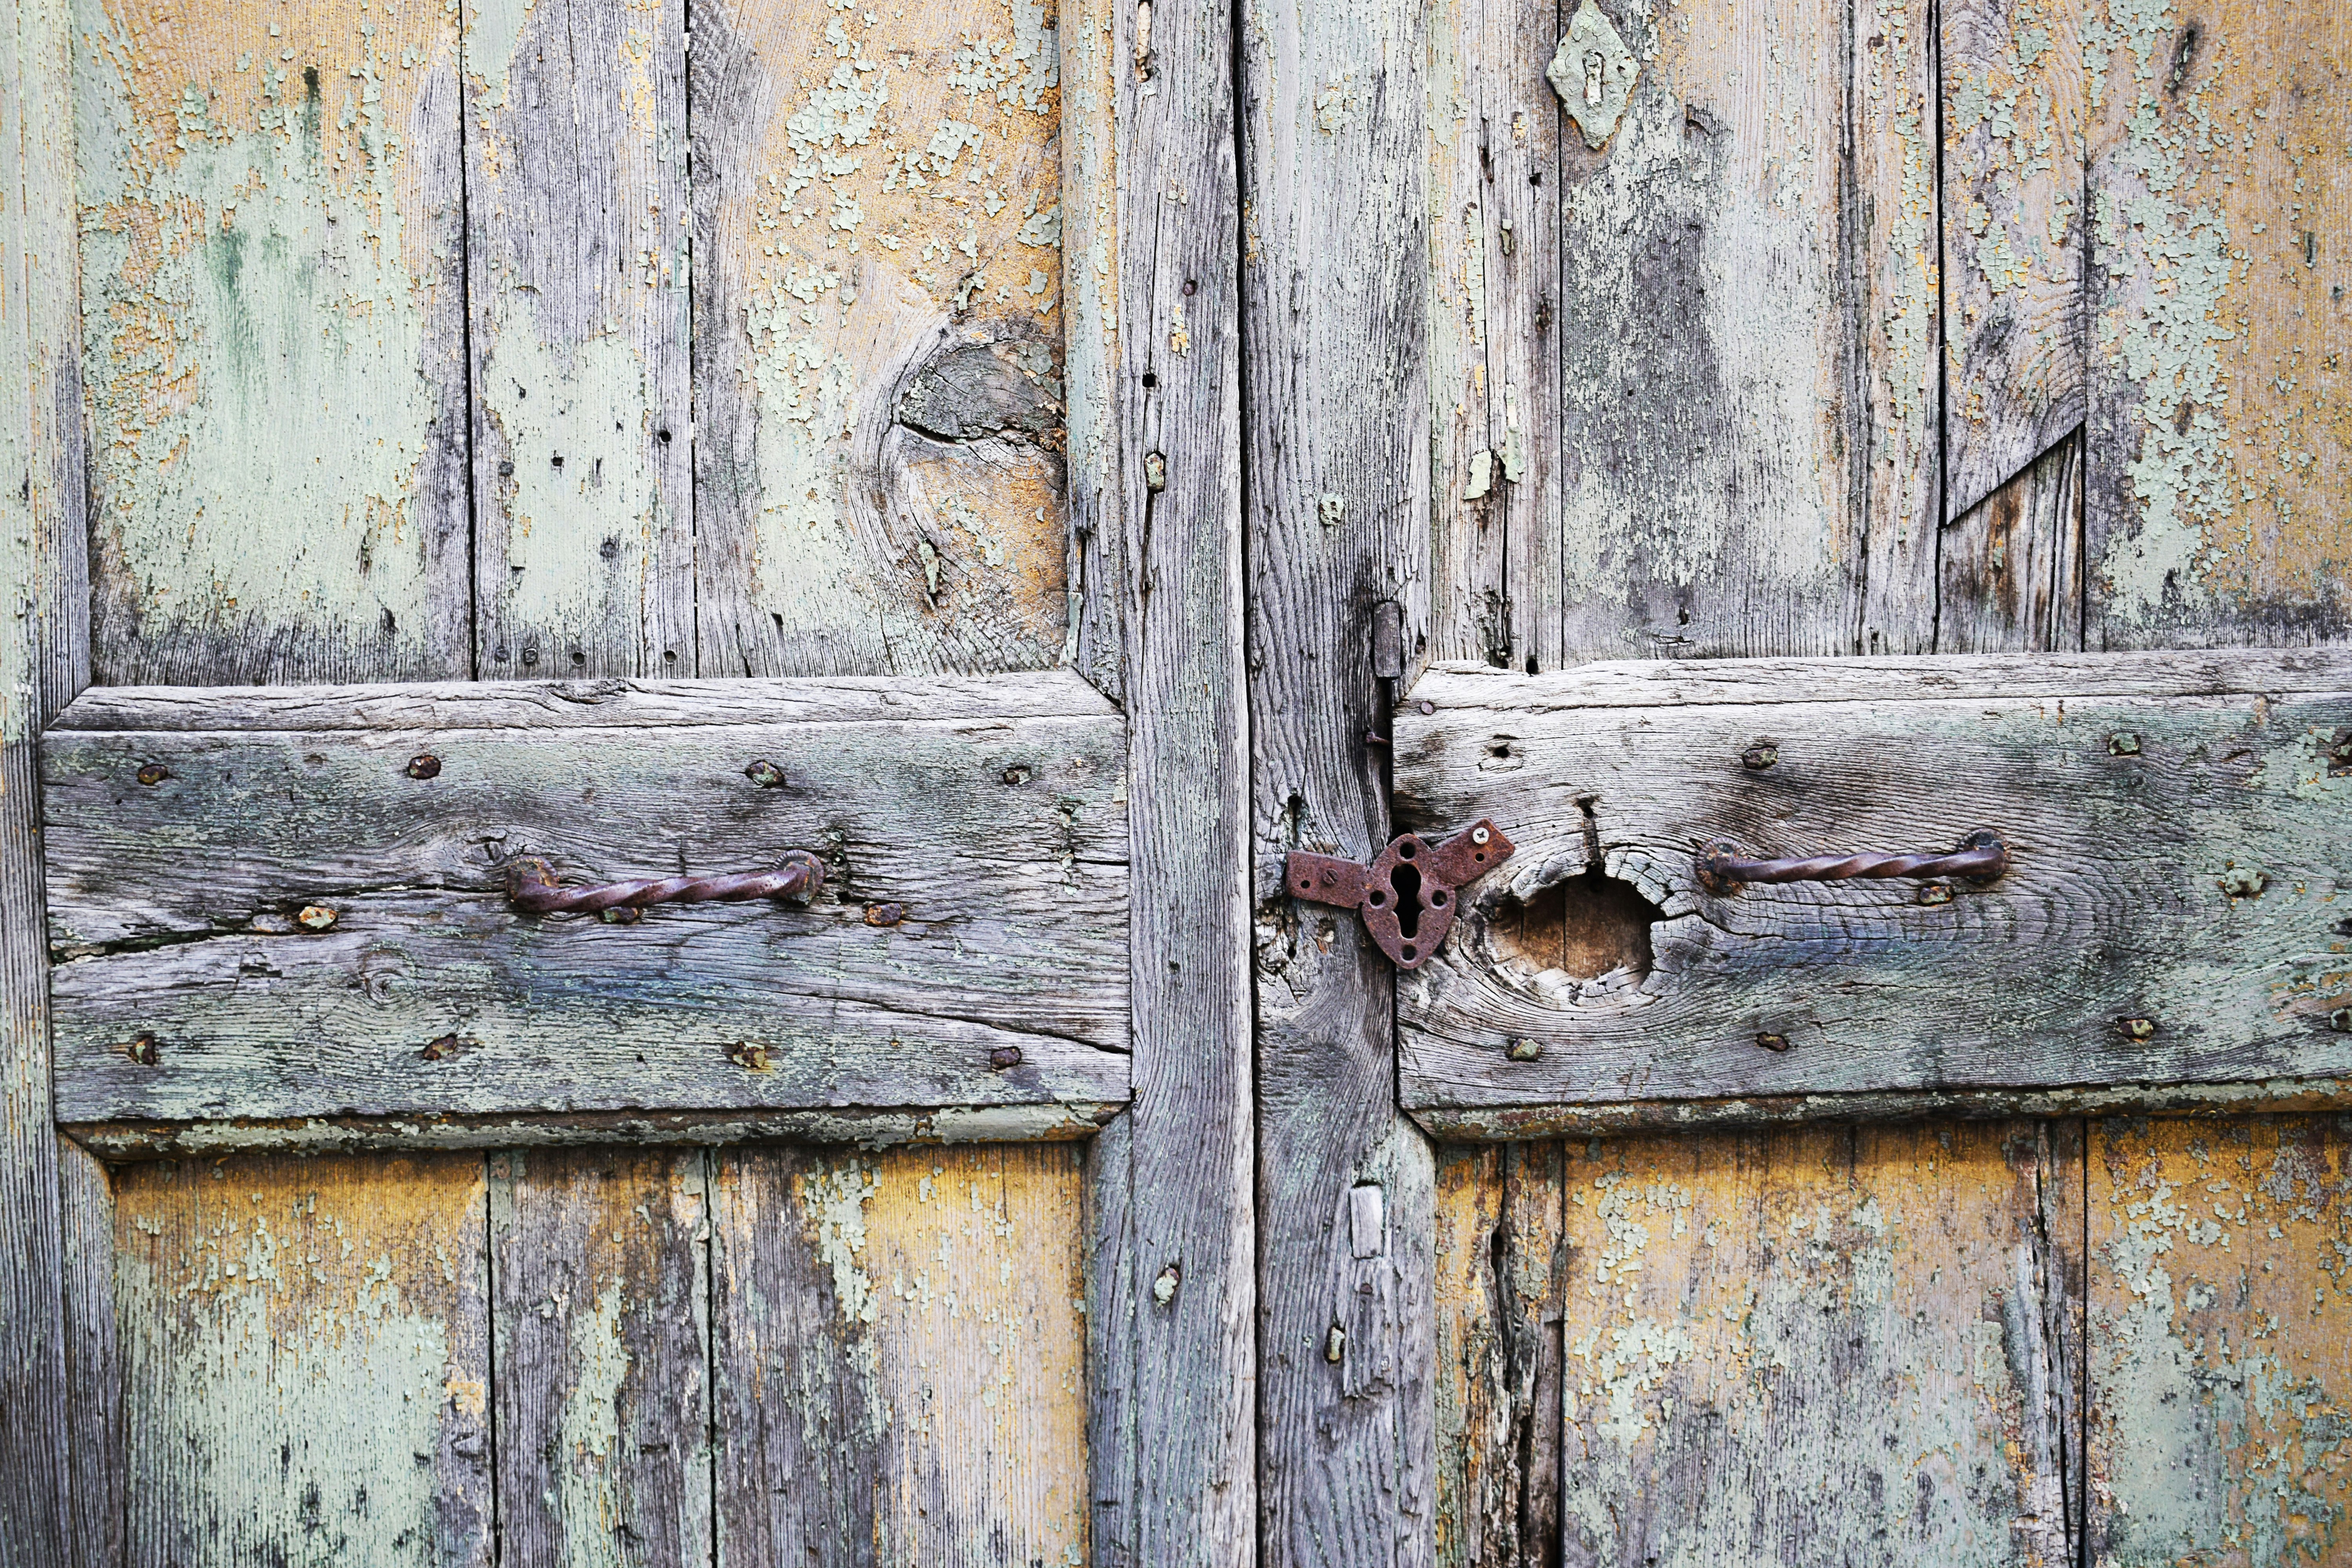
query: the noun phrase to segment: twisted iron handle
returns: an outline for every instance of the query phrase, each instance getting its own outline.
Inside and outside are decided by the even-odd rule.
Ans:
[[[514,905],[532,913],[594,913],[618,909],[633,910],[661,902],[740,901],[765,898],[805,899],[824,883],[823,865],[813,853],[796,849],[786,852],[777,870],[712,876],[627,880],[592,886],[566,887],[558,885],[549,862],[534,858],[519,860],[509,870],[509,895]]]
[[[1987,829],[1969,834],[1955,850],[1938,853],[1866,853],[1754,860],[1743,857],[1736,845],[1718,840],[1705,847],[1698,862],[1698,878],[1710,891],[1727,892],[1743,883],[1778,883],[1832,879],[1955,877],[1985,881],[2000,877],[2008,868],[2008,855],[2000,838]]]

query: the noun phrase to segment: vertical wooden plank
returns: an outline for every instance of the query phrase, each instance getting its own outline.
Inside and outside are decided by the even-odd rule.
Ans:
[[[478,513],[473,567],[480,673],[487,678],[694,673],[689,275],[683,0],[499,0],[465,8],[466,211],[472,393],[472,480]]]
[[[2287,8],[2247,0],[2088,0],[2084,39],[2091,119],[2087,536],[2091,647],[2276,645],[2341,639],[2352,623],[2352,537],[2345,503],[2352,489],[2352,415],[2341,346],[2352,332],[2352,243],[2342,216],[2352,198],[2352,16],[2340,6]]]
[[[714,1309],[719,1563],[1082,1563],[1087,1558],[1082,1153],[1064,1145],[904,1149],[872,1154],[794,1149],[721,1153],[714,1190]]]
[[[82,256],[98,679],[116,682],[321,680],[467,675],[466,421],[457,10],[436,0],[296,0],[258,7],[223,0],[75,0]]]
[[[2085,353],[2083,304],[2084,89],[2079,0],[1944,0],[1939,8],[1945,280],[1942,303],[1946,380],[1944,520],[1958,520],[2062,442],[2084,419]]]
[[[1048,667],[1062,658],[1067,621],[1058,138],[1059,54],[1053,11],[1038,0],[969,0],[909,12],[725,0],[696,8],[691,58],[696,220],[695,386],[699,664],[704,675],[972,671]]]
[[[485,1165],[478,1154],[415,1158],[292,1157],[126,1167],[118,1177],[117,1266],[128,1445],[128,1563],[141,1564],[275,1563],[299,1552],[314,1560],[427,1564],[487,1563],[492,1560],[488,1346],[484,1309]]]
[[[519,1564],[647,1565],[709,1561],[711,1546],[709,1436],[708,1237],[705,1153],[610,1150],[492,1155],[488,1197],[495,1343],[499,1562]]]
[[[72,126],[69,93],[69,10],[62,0],[23,0],[0,33],[0,581],[8,584],[10,614],[0,619],[0,1563],[38,1565],[79,1558],[70,1506],[84,1487],[103,1483],[105,1458],[70,1451],[83,1412],[70,1399],[67,1303],[68,1241],[50,1099],[46,950],[35,739],[48,716],[87,681],[88,658]]]
[[[1364,742],[1381,695],[1370,658],[1374,605],[1401,601],[1410,638],[1427,623],[1433,398],[1420,342],[1428,324],[1427,50],[1417,5],[1283,0],[1240,13],[1240,85],[1244,206],[1243,321],[1249,395],[1246,408],[1252,860],[1257,912],[1260,1558],[1268,1563],[1429,1563],[1434,1550],[1433,1170],[1429,1144],[1395,1108],[1391,972],[1354,918],[1285,896],[1282,857],[1297,847],[1369,859],[1389,835],[1384,765]]]
[[[2079,427],[1946,528],[1942,541],[1937,645],[1938,652],[2079,651],[2083,645],[2082,521],[2084,445]]]
[[[1086,1363],[1089,1528],[1094,1561],[1103,1568],[1135,1568],[1137,1523],[1144,1501],[1138,1492],[1139,1436],[1145,1417],[1137,1402],[1139,1322],[1144,1309],[1134,1254],[1133,1119],[1121,1115],[1088,1142],[1086,1152]]]
[[[1444,1147],[1437,1164],[1437,1457],[1436,1561],[1444,1568],[1478,1563],[1540,1568],[1560,1560],[1561,1298],[1568,1276],[1562,1218],[1562,1151],[1554,1143]]]
[[[1125,697],[1126,530],[1130,520],[1130,458],[1121,422],[1131,394],[1122,345],[1122,206],[1118,183],[1122,59],[1126,58],[1114,0],[1072,0],[1060,11],[1063,311],[1065,323],[1070,608],[1064,658],[1117,702]]]
[[[1433,504],[1446,524],[1435,530],[1431,658],[1479,658],[1509,668],[1555,668],[1560,661],[1559,354],[1558,351],[1559,105],[1543,73],[1563,15],[1555,0],[1458,0],[1432,17],[1427,37],[1431,282],[1427,306],[1433,447]]]
[[[2105,1121],[2093,1127],[2088,1214],[2091,1255],[2089,1415],[2092,1560],[2103,1565],[2230,1561],[2257,1564],[2338,1562],[2352,1541],[2352,1467],[2344,1438],[2352,1429],[2352,1336],[2347,1336],[2346,1256],[2352,1255],[2352,1127],[2341,1117]]]
[[[2063,1343],[2045,1312],[2050,1271],[2067,1268],[2049,1241],[2041,1189],[2082,1177],[2032,1124],[1940,1124],[1631,1139],[1570,1149],[1565,1226],[1574,1259],[1566,1303],[1565,1562],[1677,1564],[1777,1558],[1797,1542],[1810,1559],[2054,1564],[2074,1561],[2065,1509]]]
[[[1640,67],[1623,118],[1599,149],[1580,133],[1562,138],[1561,329],[1566,658],[1924,651],[1932,637],[1937,301],[1931,33],[1926,0],[1875,0],[1854,8],[1827,0],[1698,0],[1670,9],[1602,5]]]
[[[115,1215],[110,1172],[79,1145],[59,1139],[59,1169],[65,1237],[65,1290],[69,1406],[71,1511],[75,1563],[112,1568],[125,1558],[125,1431],[123,1426],[121,1370],[114,1289]]]

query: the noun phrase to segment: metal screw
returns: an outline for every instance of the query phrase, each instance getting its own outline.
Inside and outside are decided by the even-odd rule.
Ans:
[[[1943,905],[1950,902],[1953,895],[1951,888],[1945,884],[1933,882],[1923,885],[1918,890],[1917,900],[1921,905],[1933,906]]]
[[[1777,1053],[1785,1053],[1790,1047],[1790,1042],[1785,1035],[1774,1033],[1759,1033],[1755,1037],[1756,1043],[1759,1047]]]
[[[769,760],[761,759],[751,763],[744,771],[746,777],[759,788],[780,788],[785,782],[784,771]]]
[[[306,905],[295,915],[296,922],[306,930],[314,932],[322,932],[334,927],[339,918],[338,911],[330,907],[319,905]]]
[[[2108,749],[2111,754],[2118,756],[2138,755],[2141,752],[2140,741],[2135,732],[2120,731],[2111,735],[2108,742]]]
[[[1416,705],[1418,712],[1424,717],[1434,715],[1435,706],[1433,700],[1424,699],[1419,701]]]
[[[1778,759],[1777,746],[1769,743],[1760,743],[1748,747],[1741,755],[1742,766],[1750,771],[1762,771],[1776,765]]]
[[[430,780],[438,776],[442,768],[441,760],[430,753],[422,753],[411,759],[405,770],[407,776],[415,780]]]
[[[1022,1050],[1016,1047],[1006,1046],[993,1048],[990,1051],[988,1060],[992,1068],[1002,1070],[1020,1066],[1024,1059]]]
[[[1152,1289],[1155,1300],[1163,1307],[1171,1304],[1181,1279],[1181,1273],[1177,1265],[1171,1264],[1163,1268],[1156,1279]]]
[[[728,1058],[734,1064],[748,1070],[762,1072],[771,1070],[772,1065],[768,1049],[764,1045],[749,1042],[738,1042],[729,1049]]]
[[[138,784],[150,786],[156,784],[172,776],[168,769],[160,763],[152,763],[142,765],[135,774]]]
[[[2157,1032],[2157,1025],[2151,1020],[2141,1016],[2124,1020],[2122,1027],[2125,1035],[2133,1041],[2144,1042],[2153,1038]]]
[[[1473,844],[1482,846],[1487,844],[1491,837],[1491,831],[1483,825],[1473,829],[1470,836]]]
[[[2226,894],[2232,898],[2252,898],[2260,896],[2266,885],[2266,876],[2261,871],[2248,868],[2232,868],[2226,869],[2219,883]]]
[[[131,1060],[143,1066],[157,1066],[161,1058],[156,1039],[152,1033],[142,1032],[125,1045],[124,1052]]]
[[[1346,1335],[1342,1328],[1335,1323],[1329,1331],[1325,1350],[1325,1358],[1328,1363],[1339,1364],[1342,1361],[1345,1353]]]
[[[1508,1059],[1518,1062],[1528,1062],[1539,1059],[1542,1055],[1542,1047],[1538,1041],[1522,1038],[1517,1038],[1511,1041],[1507,1049]]]
[[[895,927],[904,920],[906,913],[904,906],[895,902],[866,904],[864,912],[865,923],[874,927]]]
[[[420,1054],[423,1059],[428,1062],[438,1062],[457,1055],[461,1043],[456,1034],[446,1034],[429,1042],[422,1047]]]

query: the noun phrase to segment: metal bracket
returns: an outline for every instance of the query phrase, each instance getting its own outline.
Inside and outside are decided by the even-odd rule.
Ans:
[[[1610,21],[1592,0],[1582,0],[1546,74],[1591,148],[1597,151],[1605,144],[1628,103],[1640,66]]]
[[[1515,847],[1491,820],[1484,819],[1434,847],[1416,835],[1407,833],[1393,839],[1369,868],[1346,859],[1300,851],[1288,855],[1286,869],[1286,887],[1296,897],[1358,911],[1376,944],[1401,970],[1416,970],[1439,950],[1454,919],[1458,890],[1511,856]]]

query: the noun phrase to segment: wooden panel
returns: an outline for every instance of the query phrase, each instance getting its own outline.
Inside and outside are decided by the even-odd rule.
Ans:
[[[318,1560],[426,1564],[487,1563],[492,1561],[484,1164],[480,1155],[414,1160],[293,1159],[145,1165],[119,1173],[116,1243],[127,1443],[128,1562],[132,1565],[276,1561],[298,1549]]]
[[[69,1422],[65,1430],[71,1455],[71,1519],[74,1536],[73,1563],[109,1568],[124,1562],[126,1521],[124,1399],[114,1285],[116,1211],[110,1173],[95,1156],[62,1137],[58,1141],[60,1186],[65,1234],[63,1290],[66,1310]]]
[[[695,354],[699,667],[706,675],[1039,668],[1060,659],[1068,616],[1062,442],[1058,47],[1050,8],[1026,0],[971,0],[907,13],[732,1],[697,9],[691,60],[697,250]]]
[[[1404,1101],[1414,1108],[1650,1101],[2340,1078],[2352,1073],[2352,1038],[2333,1022],[2352,999],[2339,902],[2352,772],[2335,753],[2352,728],[2341,659],[2305,689],[2225,698],[1986,698],[1578,710],[1572,678],[1517,678],[1529,695],[1509,713],[1461,703],[1500,678],[1432,674],[1396,726],[1400,818],[1424,831],[1492,816],[1517,841],[1517,858],[1468,896],[1444,952],[1400,984]],[[1709,893],[1697,883],[1696,845],[1725,837],[1762,857],[1894,848],[1940,851],[1988,826],[2008,845],[2012,868],[1993,883],[1801,882]],[[1491,922],[1543,889],[1599,871],[1654,908],[1647,957],[1577,973],[1504,954]],[[1506,1057],[1513,1039],[1540,1047],[1538,1061]],[[1743,753],[1765,744],[1778,760],[1749,769]],[[1570,888],[1586,911],[1599,895]]]
[[[685,35],[683,0],[511,0],[467,7],[465,44],[467,268],[472,390],[472,484],[480,513],[472,552],[478,669],[485,677],[695,673]]]
[[[1944,519],[1959,520],[2056,445],[2084,419],[2084,80],[2080,0],[1946,0],[1939,7],[1945,284],[1942,304],[1947,386]],[[1978,645],[1938,638],[1937,651],[1971,652]]]
[[[2070,1313],[2080,1311],[2079,1258],[2062,1235],[2069,1211],[2051,1194],[2082,1184],[2080,1135],[2039,1136],[2033,1124],[1936,1123],[1906,1127],[1644,1138],[1570,1146],[1566,1206],[1564,1563],[1675,1565],[1776,1559],[1795,1549],[1804,1560],[2060,1565],[2075,1561],[2064,1469]]]
[[[2344,1117],[2114,1121],[2095,1124],[2090,1162],[2090,1549],[2099,1564],[2340,1563],[2352,1541],[2352,1464],[2344,1439],[2352,1427],[2352,1339],[2347,1339],[2345,1261],[2352,1247],[2352,1126]]]
[[[1075,713],[1063,719],[621,731],[483,728],[431,731],[58,731],[50,739],[47,797],[53,940],[78,957],[58,970],[60,1114],[74,1121],[826,1107],[925,1107],[1124,1100],[1128,1032],[1123,723],[1072,676],[1061,677]],[[630,926],[526,915],[509,908],[499,882],[502,858],[529,851],[584,879],[764,868],[790,847],[814,849],[832,868],[813,902],[663,906]],[[294,918],[307,906],[335,910],[331,930],[308,931]],[[786,771],[781,786],[747,776],[763,758]],[[899,904],[898,924],[866,909]],[[123,1049],[144,1031],[153,1052]]]
[[[2352,491],[2352,416],[2340,347],[2352,331],[2352,251],[2342,217],[2352,199],[2352,16],[2342,7],[2286,8],[2249,0],[2175,0],[2159,5],[2087,0],[2084,41],[2092,121],[2088,181],[2092,224],[2088,527],[2093,647],[2302,643],[2344,637],[2352,620],[2352,530],[2346,526],[2345,497]]]
[[[1624,119],[1600,150],[1570,136],[1562,146],[1560,328],[1563,421],[1565,657],[1570,660],[1664,655],[1897,653],[1930,647],[1937,496],[1937,199],[1930,101],[1934,40],[1925,0],[1847,6],[1842,0],[1706,1],[1664,10],[1622,4],[1603,6],[1641,66]],[[1476,62],[1478,70],[1538,71],[1555,34]]]
[[[530,1565],[674,1564],[709,1560],[712,1499],[707,1398],[709,1377],[706,1155],[569,1152],[492,1155],[488,1203],[496,1342],[499,1562]]]
[[[100,680],[269,680],[467,675],[466,416],[457,12],[437,0],[299,0],[262,7],[225,0],[78,0],[77,93],[94,564],[96,670]]]
[[[1559,1562],[1560,1543],[1563,1300],[1570,1272],[1563,1217],[1562,1150],[1557,1143],[1446,1147],[1438,1153],[1435,1248],[1437,1262],[1437,1452],[1436,1563],[1443,1568],[1485,1563],[1535,1567]]]
[[[2079,427],[1943,531],[1937,647],[1950,654],[2081,649],[2083,638],[2082,517],[2084,447]]]
[[[1243,165],[1242,332],[1250,393],[1245,430],[1251,867],[1255,916],[1258,1561],[1418,1566],[1431,1562],[1434,1482],[1433,1168],[1428,1144],[1398,1110],[1389,966],[1355,922],[1331,910],[1299,910],[1281,896],[1281,857],[1299,847],[1367,859],[1389,835],[1381,764],[1363,742],[1386,703],[1370,657],[1375,605],[1397,601],[1416,630],[1430,599],[1433,394],[1427,358],[1430,163],[1424,12],[1418,3],[1275,0],[1238,15],[1236,88]],[[1220,1563],[1246,1564],[1245,1544],[1228,1533]]]
[[[1088,1560],[1085,1453],[1083,1171],[1076,1151],[1034,1147],[827,1153],[806,1150],[750,1151],[719,1156],[714,1199],[714,1303],[719,1563],[882,1564],[908,1562],[1077,1563]]]

